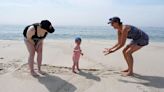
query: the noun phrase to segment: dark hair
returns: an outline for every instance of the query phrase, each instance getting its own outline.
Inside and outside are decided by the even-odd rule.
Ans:
[[[115,22],[119,24],[120,25],[124,24],[122,23],[120,18],[118,17],[112,17],[111,19],[110,17],[108,24],[113,23],[111,22]]]
[[[81,42],[82,41],[80,37],[76,37],[78,38],[75,38],[75,42],[80,41]]]
[[[48,31],[50,33],[52,33],[56,30],[52,27],[50,29],[51,23],[49,20],[42,20],[40,24],[42,26],[40,27]]]
[[[120,22],[119,21],[119,25],[122,25],[124,23]]]
[[[40,24],[41,24],[41,28],[46,29],[46,30],[49,29],[49,28],[51,24],[51,22],[47,20],[42,20]]]

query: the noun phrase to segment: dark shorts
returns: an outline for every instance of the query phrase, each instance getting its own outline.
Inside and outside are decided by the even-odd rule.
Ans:
[[[130,43],[130,45],[135,44],[139,46],[145,46],[149,44],[149,41],[147,40],[132,40]]]
[[[136,40],[132,40],[130,43],[130,45],[133,44],[135,44],[139,46],[145,46],[149,44],[149,37],[148,36],[144,36]]]

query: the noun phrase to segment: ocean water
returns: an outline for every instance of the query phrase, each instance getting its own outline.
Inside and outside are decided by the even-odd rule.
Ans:
[[[117,39],[117,35],[116,31],[109,26],[103,26],[105,27],[99,26],[56,26],[55,28],[55,32],[53,34],[49,34],[46,39],[50,40],[59,39],[72,39],[72,41],[75,37],[79,36],[83,39],[94,40],[115,40]],[[25,27],[25,25],[0,25],[0,40],[23,40],[23,34],[22,34]],[[140,27],[140,29],[141,29],[149,35],[150,39],[150,41],[155,42],[164,42],[164,28],[154,27]]]

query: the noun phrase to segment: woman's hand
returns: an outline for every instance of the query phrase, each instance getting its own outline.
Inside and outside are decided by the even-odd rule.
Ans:
[[[104,55],[107,55],[114,52],[111,48],[105,48],[104,52],[103,50]]]
[[[43,40],[40,40],[36,45],[35,47],[36,51],[39,47],[39,44],[40,46],[43,42]]]

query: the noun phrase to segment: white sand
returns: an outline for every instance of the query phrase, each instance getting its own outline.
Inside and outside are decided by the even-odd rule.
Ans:
[[[122,54],[122,49],[114,53],[107,56],[104,56],[102,52],[106,47],[110,47],[114,45],[115,41],[91,41],[83,40],[81,47],[83,51],[84,55],[80,61],[80,67],[83,71],[78,74],[74,74],[71,72],[72,60],[72,52],[74,44],[74,41],[67,40],[63,40],[45,41],[43,53],[43,64],[42,69],[47,73],[45,76],[41,75],[37,78],[30,76],[27,63],[28,53],[26,49],[25,45],[23,41],[5,41],[1,40],[0,43],[0,92],[164,92],[164,73],[163,69],[164,61],[163,56],[164,58],[164,43],[151,43],[134,54],[134,69],[135,75],[132,77],[125,77],[121,76],[120,71],[123,69],[127,68],[125,61]]]

